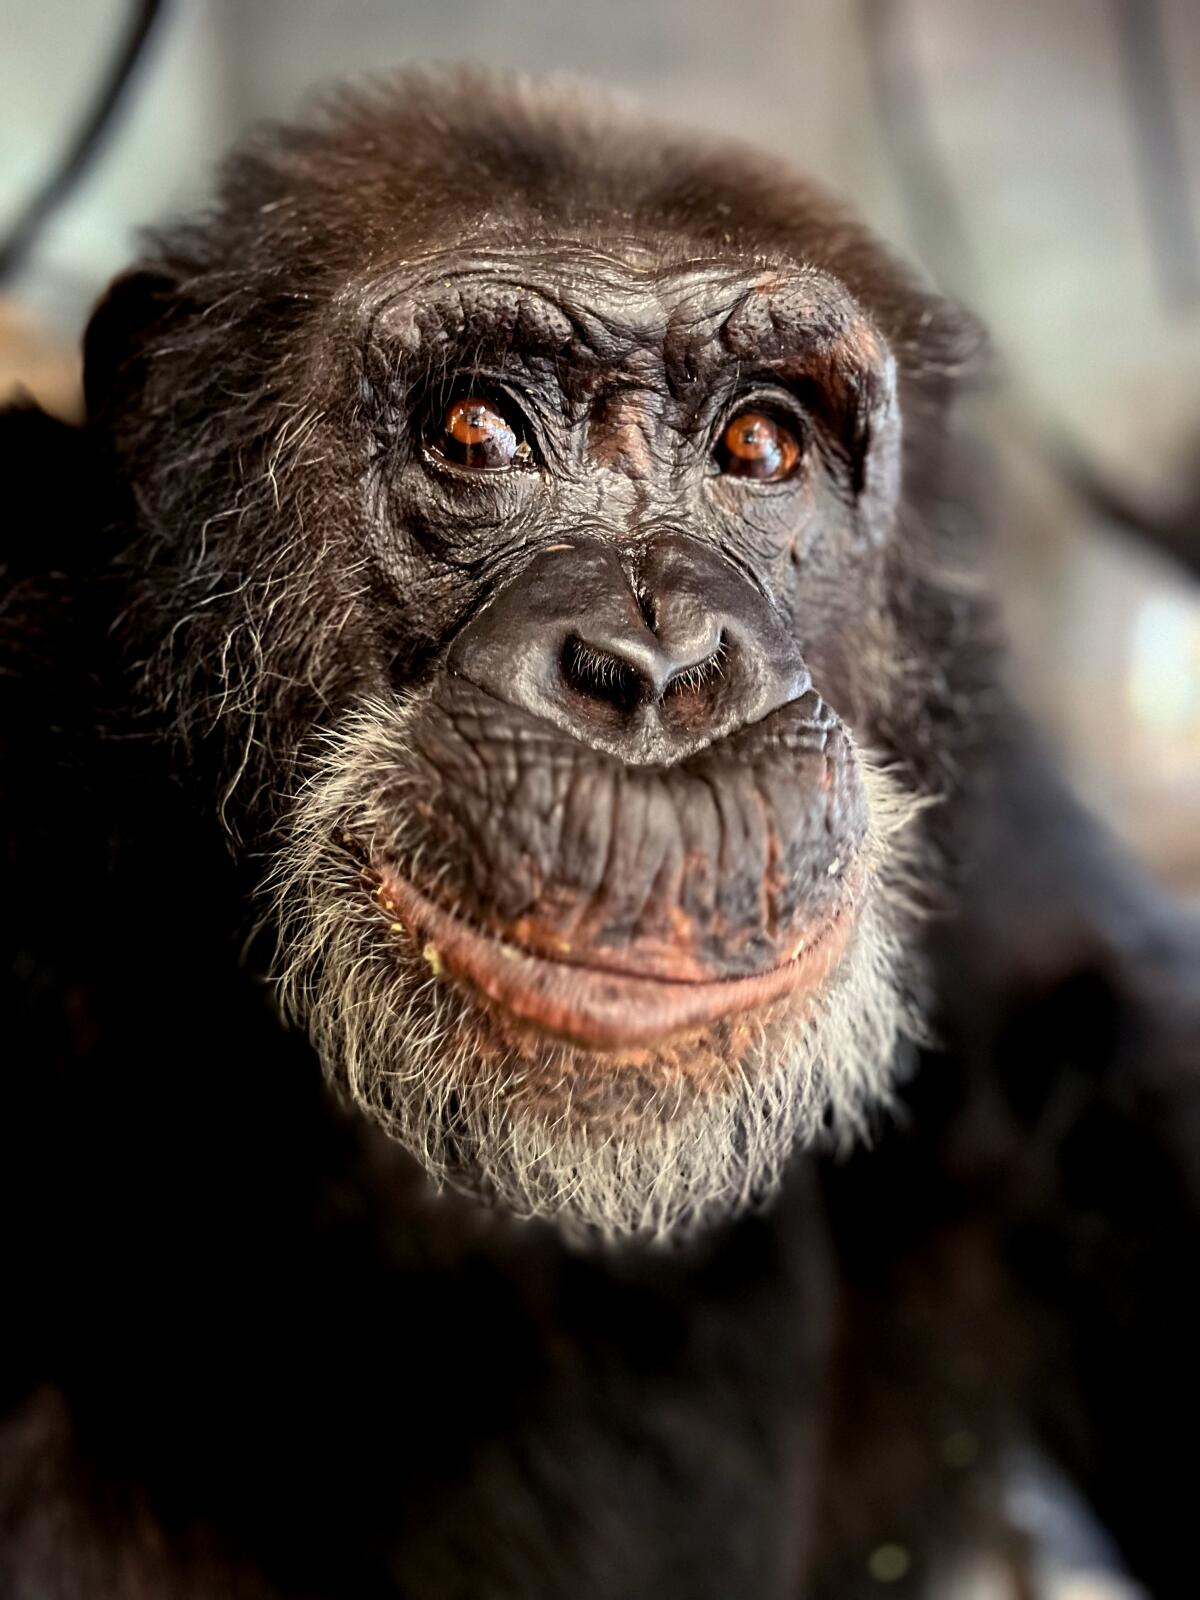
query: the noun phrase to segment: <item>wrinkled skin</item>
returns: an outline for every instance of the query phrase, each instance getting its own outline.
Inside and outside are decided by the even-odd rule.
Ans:
[[[500,700],[551,721],[568,736],[563,749],[600,749],[614,773],[629,762],[668,766],[797,700],[813,684],[796,640],[827,661],[834,616],[813,607],[801,552],[819,540],[838,587],[870,571],[854,545],[883,530],[866,518],[852,479],[887,476],[895,429],[889,368],[881,342],[834,284],[772,282],[752,269],[737,279],[693,264],[679,273],[602,261],[564,244],[531,277],[546,296],[505,284],[519,264],[498,252],[477,263],[437,256],[429,271],[454,283],[452,306],[422,313],[419,285],[389,286],[384,311],[371,314],[370,357],[387,362],[385,332],[403,348],[404,330],[417,323],[427,356],[428,321],[447,315],[463,357],[434,346],[449,372],[468,363],[476,388],[494,361],[530,419],[545,469],[488,475],[429,469],[427,453],[409,446],[387,401],[380,530],[404,529],[414,572],[395,575],[396,592],[427,593],[433,565],[452,562],[460,617],[491,596],[485,615],[457,633],[451,616],[441,632],[455,636],[448,669]],[[747,403],[747,369],[786,404],[800,391],[813,394],[810,460],[803,475],[769,489],[721,477],[712,470],[712,436],[733,403]],[[557,658],[577,629],[585,648],[619,649],[652,696],[630,710],[589,684],[562,686]],[[596,837],[569,849],[568,872],[593,884],[607,872],[614,889],[631,900],[660,862],[638,859],[636,835],[627,862],[589,861],[606,834],[603,811],[588,795],[582,808]],[[685,679],[713,656],[720,640],[724,656],[710,705]],[[546,844],[530,843],[529,871],[559,887]],[[457,857],[489,854],[488,829],[478,820]],[[879,412],[892,425],[872,450],[844,438],[868,433]],[[693,837],[690,848],[715,877],[715,844]],[[865,610],[849,643],[863,650],[875,619]],[[407,398],[415,384],[408,363],[389,384]],[[509,881],[499,891],[516,916],[527,909]],[[853,695],[848,672],[829,672],[844,702]],[[519,827],[534,807],[518,794],[512,814]],[[471,866],[473,887],[486,896],[488,875]],[[402,301],[405,324],[385,310],[395,295]],[[867,361],[857,356],[854,340],[873,346]],[[853,406],[844,395],[852,385],[864,392]],[[614,827],[616,848],[631,830]]]
[[[701,147],[512,85],[416,79],[265,143],[230,166],[218,215],[173,233],[102,304],[87,338],[88,426],[74,430],[19,409],[2,421],[10,494],[2,652],[7,977],[2,1160],[11,1333],[0,1435],[0,1591],[7,1596],[520,1596],[522,1600],[850,1600],[878,1592],[871,1551],[899,1543],[909,1562],[891,1592],[916,1598],[981,1545],[1020,1563],[998,1490],[1010,1441],[1032,1438],[1066,1468],[1156,1597],[1193,1593],[1188,1482],[1163,1450],[1165,1426],[1195,1432],[1197,1321],[1189,1284],[1200,1195],[1195,931],[1120,860],[1059,787],[999,688],[961,469],[944,412],[976,335],[817,190],[761,158]],[[899,1106],[848,1159],[800,1148],[775,1198],[666,1243],[566,1239],[553,1216],[522,1222],[430,1186],[421,1165],[444,1129],[402,1147],[328,1087],[303,1029],[283,1027],[269,986],[281,908],[263,887],[331,747],[346,764],[349,827],[321,831],[328,915],[360,917],[359,966],[423,974],[407,1020],[447,1016],[472,1049],[506,1050],[544,1091],[553,1061],[597,1126],[662,1116],[667,1082],[713,1099],[749,1019],[801,1002],[756,988],[709,1016],[713,985],[774,984],[814,929],[861,922],[873,824],[863,748],[934,805],[918,819],[929,921],[909,946],[940,1043],[899,1059]],[[485,475],[436,459],[437,423],[463,369],[517,406],[531,451],[512,472]],[[785,482],[749,482],[718,470],[722,421],[765,391],[796,416],[804,462]],[[409,905],[468,951],[460,973],[424,926],[410,951]],[[659,1029],[668,982],[704,1011]],[[376,705],[404,713],[354,744]]]

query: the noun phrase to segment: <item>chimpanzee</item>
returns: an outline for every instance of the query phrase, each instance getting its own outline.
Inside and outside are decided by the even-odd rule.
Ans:
[[[83,426],[17,406],[2,419],[8,500],[0,639],[5,832],[5,1419],[0,1430],[0,1592],[9,1599],[828,1600],[963,1593],[962,1562],[984,1551],[1022,1582],[1028,1555],[1005,1507],[1014,1452],[1058,1463],[1155,1597],[1193,1596],[1200,1108],[1195,933],[1070,799],[1003,688],[997,630],[981,573],[988,493],[949,403],[982,361],[979,329],[780,159],[646,125],[581,93],[470,73],[401,76],[256,139],[228,165],[212,211],[161,233],[98,307],[86,337]]]

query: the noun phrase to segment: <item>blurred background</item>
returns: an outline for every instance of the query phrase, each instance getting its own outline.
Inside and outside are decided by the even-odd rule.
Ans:
[[[0,391],[20,385],[65,414],[78,406],[76,343],[91,302],[137,250],[136,228],[203,200],[216,158],[254,120],[295,113],[315,81],[410,61],[465,60],[585,76],[624,90],[664,116],[755,141],[787,155],[852,196],[870,222],[982,315],[993,333],[1004,385],[977,418],[1007,467],[997,481],[997,566],[1013,641],[1013,685],[1063,748],[1077,784],[1167,883],[1200,894],[1200,63],[1200,7],[1195,0],[690,0],[337,0],[175,0],[156,8],[120,0],[0,0],[4,47],[0,107]],[[137,56],[111,117],[53,206],[38,206],[43,186],[70,167],[70,153],[123,53]]]

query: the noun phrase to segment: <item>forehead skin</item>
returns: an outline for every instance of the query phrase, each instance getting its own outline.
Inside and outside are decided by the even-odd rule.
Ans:
[[[413,361],[423,354],[441,367],[503,366],[516,354],[523,362],[553,362],[557,378],[593,393],[597,377],[667,389],[680,400],[705,394],[723,376],[750,377],[761,371],[789,381],[809,370],[880,371],[888,351],[878,330],[837,278],[797,264],[765,270],[732,267],[728,261],[699,260],[665,267],[596,253],[558,240],[524,243],[520,251],[451,249],[435,252],[363,289],[356,286],[344,295],[361,324],[362,343]]]
[[[669,301],[672,282],[731,274],[752,285],[765,273],[823,271],[846,286],[892,346],[937,300],[919,291],[837,201],[771,154],[672,133],[575,87],[558,91],[517,79],[455,74],[401,77],[375,92],[342,98],[306,126],[267,136],[225,189],[231,210],[250,192],[257,204],[241,218],[253,245],[311,259],[332,288],[368,293],[406,263],[431,265],[451,251],[551,262],[569,249],[577,270],[613,287],[621,275],[645,299],[656,281]],[[928,349],[929,319],[921,324]]]

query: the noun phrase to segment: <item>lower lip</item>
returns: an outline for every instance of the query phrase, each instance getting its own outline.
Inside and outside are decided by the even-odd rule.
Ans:
[[[425,945],[427,959],[498,1007],[542,1034],[592,1050],[609,1051],[654,1045],[746,1011],[786,999],[815,995],[828,982],[844,952],[855,920],[847,905],[820,925],[795,958],[757,974],[727,979],[681,980],[642,977],[546,959],[497,940],[441,908],[406,881],[387,869],[377,871],[380,899]]]

